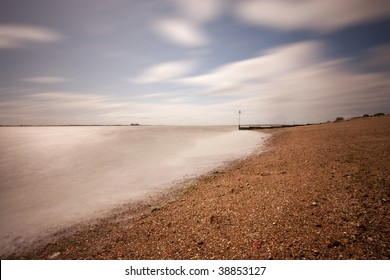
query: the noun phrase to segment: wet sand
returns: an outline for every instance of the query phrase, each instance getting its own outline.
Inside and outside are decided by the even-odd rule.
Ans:
[[[172,193],[162,198],[156,198],[145,205],[133,206],[94,223],[75,228],[71,233],[21,256],[12,256],[8,258],[49,259],[390,259],[390,116],[384,116],[318,125],[269,130],[273,135],[267,144],[267,151],[233,163],[226,167],[214,171],[187,185],[186,190]]]

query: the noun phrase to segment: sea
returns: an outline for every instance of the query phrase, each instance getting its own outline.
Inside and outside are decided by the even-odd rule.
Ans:
[[[163,192],[177,182],[193,178],[223,165],[230,161],[245,157],[255,152],[259,152],[268,134],[256,131],[239,131],[236,126],[47,126],[49,127],[0,127],[0,257],[21,251],[50,235],[80,222],[98,217],[122,205],[143,200],[159,192]]]

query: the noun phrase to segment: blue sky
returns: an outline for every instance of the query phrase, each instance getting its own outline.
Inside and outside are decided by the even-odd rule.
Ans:
[[[237,124],[239,109],[243,123],[303,123],[333,120],[338,116],[349,117],[380,112],[390,113],[390,6],[383,0],[145,0],[69,0],[65,1],[45,0],[1,0],[0,5],[0,124]]]

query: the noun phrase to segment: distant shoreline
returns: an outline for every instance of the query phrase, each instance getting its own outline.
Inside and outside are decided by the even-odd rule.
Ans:
[[[138,125],[131,124],[127,125],[123,124],[104,125],[98,125],[100,124],[92,125],[74,125],[70,124],[68,125],[0,125],[0,127],[68,127],[83,126],[81,127],[90,126],[129,126],[133,127],[140,126],[150,126],[148,125],[142,125],[136,124]]]
[[[237,124],[228,124],[224,125],[212,124],[207,125],[203,124],[175,124],[171,125],[157,124],[141,124],[137,123],[123,124],[50,124],[0,124],[0,127],[69,127],[80,126],[84,127],[93,126],[132,126],[130,127],[137,126],[236,126],[241,130],[264,129],[284,128],[291,127],[318,125],[332,123],[330,120],[325,122],[296,123],[273,123],[251,124],[240,124],[237,126]],[[345,120],[339,117],[333,122],[339,122],[338,118],[343,120],[341,121],[349,121],[362,119],[366,119],[378,117],[389,116],[390,114],[379,113],[372,115],[367,114],[363,116],[353,117]]]

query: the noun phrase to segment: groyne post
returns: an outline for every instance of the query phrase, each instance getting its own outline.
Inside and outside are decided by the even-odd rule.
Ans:
[[[239,110],[238,115],[239,113],[238,122],[238,128],[240,131],[240,120],[241,110]]]

